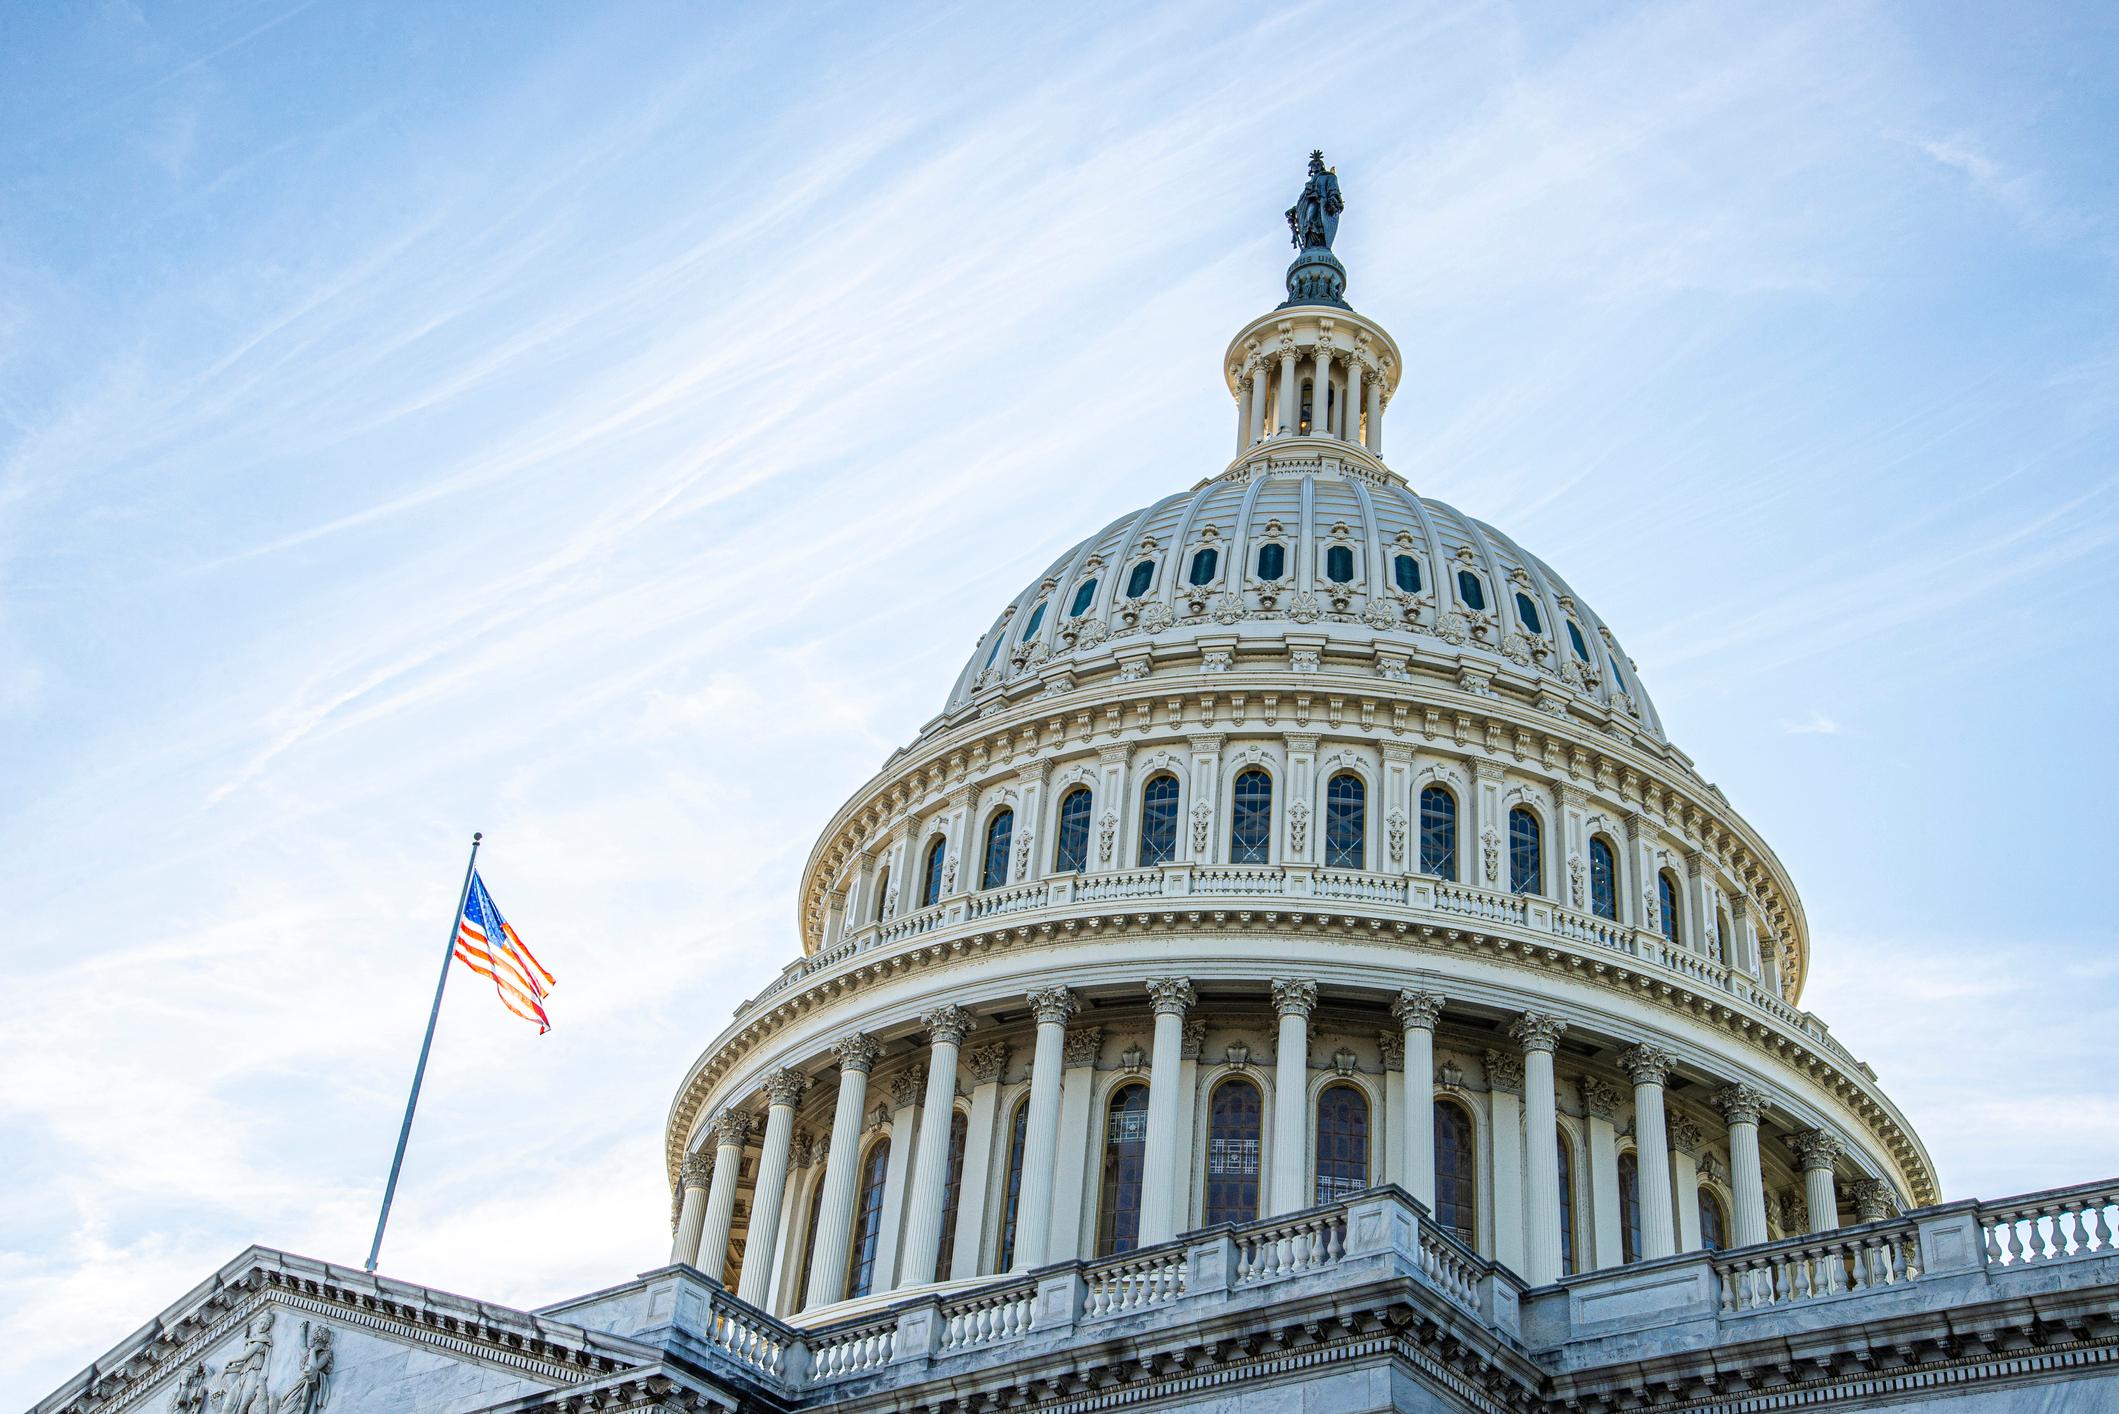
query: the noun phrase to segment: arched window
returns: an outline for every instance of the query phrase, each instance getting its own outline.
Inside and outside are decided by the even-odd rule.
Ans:
[[[877,873],[874,894],[874,906],[872,912],[873,920],[879,922],[883,920],[889,894],[890,871],[888,865],[884,865]]]
[[[1525,628],[1534,634],[1542,634],[1542,623],[1535,604],[1526,594],[1519,592],[1515,596],[1515,602],[1519,618]]]
[[[1394,557],[1394,575],[1397,588],[1411,595],[1421,591],[1421,576],[1418,561],[1410,554],[1400,554]]]
[[[1086,867],[1092,808],[1092,795],[1087,787],[1078,786],[1066,792],[1061,801],[1053,871],[1059,873],[1084,871]]]
[[[962,1185],[964,1152],[968,1136],[968,1118],[964,1111],[956,1110],[952,1113],[945,1166],[945,1193],[937,1258],[936,1281],[946,1281],[952,1276],[955,1236]]]
[[[1590,860],[1590,890],[1592,910],[1596,915],[1613,921],[1617,921],[1617,872],[1614,852],[1608,842],[1600,837],[1592,837],[1589,848]]]
[[[1635,1151],[1630,1150],[1620,1155],[1617,1162],[1621,1227],[1621,1261],[1630,1264],[1641,1259],[1641,1212],[1638,1161]]]
[[[1565,1130],[1556,1133],[1561,1271],[1562,1276],[1574,1274],[1577,1269],[1575,1233],[1573,1161],[1571,1148]]]
[[[1133,1082],[1120,1086],[1111,1097],[1107,1110],[1097,1231],[1097,1256],[1108,1256],[1133,1250],[1138,1244],[1138,1236],[1149,1091],[1147,1084]]]
[[[1436,1189],[1435,1220],[1469,1246],[1476,1241],[1476,1165],[1472,1121],[1467,1111],[1455,1103],[1437,1100],[1433,1104]]]
[[[1428,786],[1421,791],[1420,799],[1419,872],[1451,881],[1457,879],[1456,858],[1457,812],[1455,797],[1441,786]]]
[[[1259,548],[1257,559],[1257,578],[1262,581],[1273,582],[1280,580],[1285,572],[1285,551],[1283,546],[1277,543],[1266,543]]]
[[[1467,608],[1476,611],[1483,611],[1485,607],[1483,586],[1477,575],[1467,569],[1458,573],[1457,579],[1460,598]]]
[[[939,902],[942,891],[946,852],[946,840],[937,836],[931,845],[927,854],[921,901],[922,907],[931,906]]]
[[[1134,566],[1128,578],[1126,594],[1128,598],[1139,598],[1147,593],[1152,583],[1155,562],[1151,560],[1143,560]]]
[[[1697,1190],[1699,1227],[1703,1249],[1710,1251],[1721,1251],[1727,1247],[1727,1226],[1719,1199],[1704,1185]]]
[[[1300,394],[1297,432],[1308,434],[1312,429],[1314,394],[1314,383],[1305,379],[1300,385]]]
[[[1213,581],[1218,565],[1218,552],[1212,548],[1203,548],[1196,552],[1192,559],[1189,574],[1189,582],[1194,586],[1205,586]]]
[[[1360,1088],[1342,1082],[1329,1085],[1319,1096],[1316,1121],[1314,1202],[1336,1202],[1369,1187],[1369,1104]]]
[[[1035,636],[1039,628],[1046,605],[1046,601],[1040,601],[1034,608],[1020,636],[1020,641],[1028,642]]]
[[[1234,1077],[1223,1081],[1212,1091],[1202,1220],[1205,1225],[1252,1222],[1260,1216],[1260,1151],[1262,1103],[1258,1086],[1248,1078]]]
[[[1566,625],[1572,649],[1578,659],[1586,664],[1592,661],[1582,634],[1577,624],[1572,620],[1568,620]]]
[[[1341,772],[1330,779],[1327,786],[1325,827],[1326,867],[1365,869],[1365,785],[1360,777],[1350,772]]]
[[[1024,1096],[1015,1106],[1010,1126],[1003,1213],[996,1270],[1004,1274],[1013,1268],[1017,1235],[1027,1133],[1028,1096]]]
[[[1659,871],[1657,878],[1657,898],[1661,933],[1670,944],[1677,945],[1680,941],[1678,892],[1674,878],[1668,870]]]
[[[1725,911],[1718,906],[1715,911],[1716,921],[1715,935],[1712,943],[1719,956],[1730,956],[1731,938],[1729,921]]]
[[[1354,576],[1354,560],[1351,548],[1343,545],[1333,545],[1326,550],[1326,578],[1332,582],[1343,584],[1350,582]]]
[[[1542,864],[1539,820],[1532,811],[1519,805],[1511,810],[1509,816],[1509,871],[1511,892],[1518,894],[1542,893]]]
[[[1069,617],[1079,617],[1090,607],[1098,582],[1095,578],[1091,578],[1080,585],[1070,605]]]
[[[1009,880],[1009,854],[1012,837],[1012,810],[1004,809],[995,814],[987,828],[981,879],[981,889],[991,889],[1002,886]]]
[[[1253,767],[1238,774],[1232,790],[1230,860],[1231,864],[1263,864],[1269,861],[1272,782],[1265,771]]]
[[[1140,838],[1138,858],[1141,866],[1149,866],[1170,862],[1175,859],[1178,815],[1179,785],[1175,777],[1165,773],[1146,782],[1142,797]]]
[[[793,1295],[794,1310],[799,1311],[805,1304],[812,1271],[816,1233],[823,1199],[823,1164],[817,1167],[816,1181],[812,1184],[808,1217],[802,1241],[802,1255],[797,1282]]]
[[[890,1141],[884,1137],[870,1148],[862,1166],[860,1183],[855,1206],[849,1255],[847,1290],[849,1299],[866,1296],[872,1292],[882,1223],[885,1180],[887,1175]]]

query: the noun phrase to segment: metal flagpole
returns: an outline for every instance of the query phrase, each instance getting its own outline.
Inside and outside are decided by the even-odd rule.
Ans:
[[[376,1268],[381,1244],[405,1153],[443,996],[453,960],[458,931],[475,871],[475,861],[483,835],[475,832],[470,856],[460,893],[458,907],[450,925],[448,944],[394,1155],[373,1241],[364,1269],[372,1274]]]

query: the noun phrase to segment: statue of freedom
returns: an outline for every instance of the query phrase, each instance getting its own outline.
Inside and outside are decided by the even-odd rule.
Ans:
[[[1339,214],[1344,207],[1335,172],[1325,167],[1321,150],[1313,150],[1309,157],[1307,182],[1296,204],[1287,211],[1286,216],[1292,235],[1292,245],[1302,250],[1317,248],[1329,250],[1335,237]]]

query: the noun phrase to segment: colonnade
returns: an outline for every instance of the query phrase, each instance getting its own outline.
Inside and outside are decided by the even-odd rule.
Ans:
[[[1554,1016],[1526,1010],[1506,1027],[1515,1052],[1488,1052],[1495,1256],[1536,1286],[1560,1278],[1563,1262],[1556,1054],[1568,1025]],[[1082,1172],[1094,1150],[1090,1082],[1096,1048],[1072,1045],[1068,1027],[1083,1009],[1069,989],[1053,986],[1026,996],[1035,1028],[1011,1271],[1072,1258],[1081,1250]],[[918,1287],[936,1281],[950,1168],[950,1135],[960,1050],[978,1020],[954,1003],[925,1013],[926,1064],[898,1112],[916,1133],[896,1135],[891,1155],[897,1260],[878,1262],[876,1289]],[[1144,1077],[1148,1085],[1137,1242],[1146,1247],[1176,1238],[1189,1210],[1193,1112],[1185,1037],[1196,994],[1189,979],[1164,976],[1144,984],[1155,1022]],[[882,1049],[874,1038],[857,1032],[833,1044],[838,1076],[825,1175],[818,1192],[806,1283],[789,1298],[806,1309],[846,1299],[870,1073]],[[1675,1057],[1649,1042],[1627,1046],[1617,1059],[1632,1085],[1639,1220],[1636,1256],[1648,1260],[1700,1245],[1697,1221],[1673,1197],[1673,1171],[1690,1190],[1699,1126],[1679,1120],[1690,1141],[1673,1153],[1663,1097]],[[1261,1217],[1295,1212],[1312,1205],[1306,1165],[1311,1149],[1310,1044],[1318,986],[1305,978],[1278,978],[1269,984],[1277,1025],[1268,1171],[1261,1174]],[[1403,1081],[1391,1086],[1381,1180],[1395,1180],[1432,1211],[1435,1205],[1435,1036],[1446,998],[1408,989],[1391,1002]],[[745,1143],[759,1126],[746,1111],[730,1108],[713,1118],[706,1145],[683,1164],[674,1257],[717,1277],[727,1267]],[[736,1294],[769,1309],[782,1212],[793,1207],[787,1186],[795,1107],[812,1078],[789,1067],[768,1076],[762,1142]],[[1732,1173],[1729,1243],[1742,1247],[1768,1239],[1767,1208],[1759,1139],[1763,1094],[1740,1081],[1713,1091],[1712,1103],[1727,1124]],[[1839,1225],[1835,1170],[1845,1144],[1830,1132],[1810,1131],[1788,1137],[1802,1168],[1807,1229],[1819,1233]],[[1615,1181],[1617,1095],[1599,1082],[1584,1080],[1594,1204],[1603,1223]],[[1863,1217],[1885,1215],[1891,1190],[1873,1180],[1856,1193]],[[1599,1265],[1611,1265],[1617,1241],[1598,1233]],[[1080,1132],[1070,1166],[1062,1139],[1070,1124]],[[956,1276],[978,1260],[960,1251]]]
[[[1238,379],[1237,453],[1267,437],[1300,434],[1300,374],[1306,366],[1312,388],[1312,421],[1306,435],[1330,437],[1367,448],[1373,454],[1381,457],[1383,412],[1389,398],[1382,375],[1372,372],[1350,351],[1321,344],[1301,348],[1291,342],[1282,345],[1277,358],[1255,359]],[[1342,379],[1335,385],[1333,379],[1334,362],[1344,365]],[[1270,406],[1272,425],[1267,421]]]

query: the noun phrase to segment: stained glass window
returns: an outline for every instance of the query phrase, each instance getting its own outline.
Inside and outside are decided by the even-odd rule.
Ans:
[[[1338,1083],[1328,1086],[1319,1097],[1316,1122],[1314,1202],[1336,1202],[1369,1187],[1369,1105],[1362,1091],[1351,1084]]]
[[[1327,787],[1325,829],[1326,867],[1365,869],[1365,783],[1349,771],[1332,776]]]
[[[1421,873],[1453,881],[1457,877],[1456,860],[1457,808],[1454,796],[1446,789],[1439,786],[1428,786],[1422,790],[1420,797],[1420,849],[1419,869]]]
[[[1246,770],[1237,776],[1232,792],[1230,862],[1238,864],[1264,864],[1269,860],[1272,782],[1266,772],[1255,768]]]
[[[1260,1216],[1262,1099],[1256,1083],[1239,1077],[1225,1080],[1212,1092],[1202,1221],[1207,1225],[1251,1222]]]
[[[1539,820],[1529,809],[1520,806],[1512,809],[1509,815],[1509,871],[1511,892],[1519,894],[1533,894],[1542,892],[1542,864]]]
[[[1596,915],[1613,921],[1617,921],[1617,873],[1614,853],[1609,843],[1600,837],[1593,837],[1590,842],[1590,890],[1592,909]]]
[[[863,1164],[860,1187],[856,1202],[849,1256],[847,1291],[849,1299],[867,1296],[872,1291],[882,1222],[882,1207],[890,1144],[886,1137],[872,1146]]]
[[[997,1271],[1004,1273],[1010,1271],[1014,1263],[1027,1133],[1028,1096],[1015,1105],[1010,1128],[1004,1208],[998,1255]]]
[[[1138,1238],[1149,1090],[1146,1083],[1126,1083],[1114,1093],[1107,1108],[1096,1247],[1098,1257],[1132,1251],[1138,1244]]]
[[[987,828],[981,880],[981,889],[991,889],[1005,885],[1009,876],[1009,855],[1012,838],[1012,810],[1003,809],[992,818]]]
[[[1065,794],[1061,801],[1054,866],[1055,873],[1080,872],[1086,868],[1092,809],[1092,796],[1088,787],[1076,787]]]
[[[1471,1116],[1459,1105],[1445,1101],[1433,1102],[1436,1191],[1435,1220],[1469,1246],[1476,1241],[1476,1163]]]
[[[1142,867],[1174,861],[1176,851],[1179,787],[1175,776],[1160,775],[1147,782],[1142,795],[1140,840],[1138,858]]]

